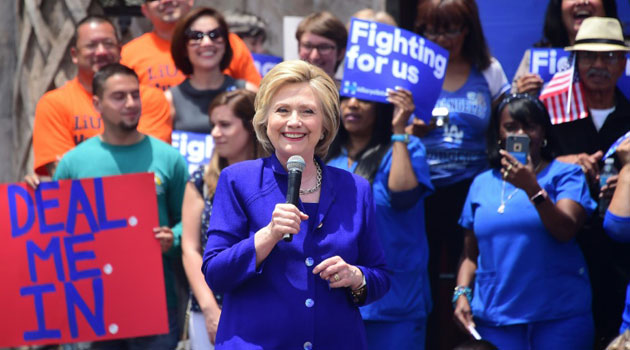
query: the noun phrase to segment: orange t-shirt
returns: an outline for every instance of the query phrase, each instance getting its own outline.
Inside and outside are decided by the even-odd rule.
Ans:
[[[121,54],[121,63],[135,70],[139,77],[142,84],[146,84],[166,90],[171,87],[179,85],[186,77],[176,68],[170,52],[170,42],[159,37],[153,32],[148,32],[124,45]],[[261,77],[256,68],[251,54],[243,41],[235,34],[229,33],[228,38],[233,51],[233,57],[229,66],[224,72],[236,79],[245,80],[257,86],[261,83]]]
[[[60,159],[64,153],[72,149],[78,144],[88,138],[102,133],[103,129],[100,116],[94,107],[92,101],[92,94],[86,91],[75,78],[59,88],[48,92],[42,96],[36,107],[33,134],[34,169],[38,174],[49,175],[45,165]],[[140,95],[142,106],[142,113],[138,126],[138,131],[155,137],[169,143],[171,139],[172,123],[170,116],[170,107],[162,91],[151,87],[140,85]]]

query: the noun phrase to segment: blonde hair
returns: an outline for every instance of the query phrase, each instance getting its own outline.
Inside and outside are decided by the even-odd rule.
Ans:
[[[398,25],[394,18],[388,13],[384,11],[376,11],[371,8],[364,8],[354,13],[351,17],[354,17],[358,19],[367,20],[387,24],[394,26],[398,26]],[[349,28],[350,23],[348,23]]]
[[[630,349],[630,329],[626,329],[623,333],[616,337],[606,348],[606,350],[623,350]]]
[[[267,126],[269,110],[271,101],[279,89],[288,84],[308,83],[318,99],[323,113],[323,139],[317,143],[314,154],[322,158],[326,156],[329,147],[336,135],[340,124],[340,116],[339,95],[335,82],[324,71],[317,67],[301,60],[290,60],[278,64],[264,76],[255,100],[255,107],[256,111],[253,121],[253,125],[257,138],[265,150],[271,153],[275,152],[267,133]]]

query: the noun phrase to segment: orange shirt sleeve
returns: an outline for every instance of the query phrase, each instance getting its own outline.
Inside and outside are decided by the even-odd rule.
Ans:
[[[240,79],[245,80],[259,87],[261,81],[261,77],[254,64],[253,58],[249,50],[246,45],[239,36],[233,33],[229,33],[229,41],[233,52],[233,56],[229,67],[223,72],[226,74],[231,76],[236,79]]]
[[[145,134],[155,137],[170,144],[171,140],[172,126],[172,122],[170,112],[170,106],[166,99],[162,90],[141,84],[140,90],[140,94],[142,106],[142,113],[138,125],[138,131]]]
[[[37,174],[44,175],[49,175],[46,165],[55,161],[60,160],[64,153],[75,147],[72,129],[72,121],[69,116],[70,114],[60,96],[53,91],[47,93],[41,98],[36,107],[33,131],[33,141],[34,169]]]

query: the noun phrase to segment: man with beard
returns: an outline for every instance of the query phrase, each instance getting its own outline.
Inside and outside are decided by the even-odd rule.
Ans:
[[[591,194],[596,200],[601,196],[612,196],[617,177],[612,177],[602,191],[599,187],[599,176],[602,156],[615,141],[630,129],[630,103],[616,86],[618,79],[622,76],[626,63],[626,54],[630,49],[625,45],[621,25],[617,18],[591,17],[584,20],[577,34],[575,44],[564,49],[575,52],[577,72],[583,87],[583,97],[589,112],[586,118],[571,122],[555,125],[553,130],[558,138],[560,155],[559,160],[580,165],[591,184]],[[596,339],[599,344],[606,344],[619,330],[619,315],[624,308],[625,289],[630,273],[629,245],[614,242],[603,233],[601,217],[594,215],[585,225],[578,238],[588,264],[593,292],[593,305],[596,334]]]
[[[63,156],[54,175],[54,180],[87,178],[146,172],[154,173],[156,189],[160,227],[153,228],[153,232],[161,244],[169,323],[169,334],[100,342],[92,344],[92,349],[138,349],[173,350],[177,344],[179,333],[176,318],[177,308],[173,262],[181,258],[180,238],[181,234],[181,207],[187,179],[187,167],[185,161],[175,148],[137,130],[143,105],[140,99],[140,89],[138,77],[133,70],[117,63],[102,67],[93,77],[93,105],[100,114],[104,128],[101,135],[88,139]]]
[[[56,167],[63,154],[88,138],[100,134],[103,130],[102,122],[92,103],[92,81],[95,73],[105,65],[118,62],[120,58],[120,42],[114,26],[108,18],[93,15],[81,20],[77,25],[70,51],[73,63],[77,66],[77,76],[62,86],[43,95],[36,106],[33,134],[34,171],[41,175],[53,175]],[[148,87],[140,87],[140,97],[145,107],[137,130],[170,143],[172,128],[169,105],[161,90]]]
[[[148,84],[165,90],[178,85],[184,81],[185,77],[175,66],[170,52],[172,35],[179,19],[184,17],[191,9],[194,4],[194,0],[145,0],[141,7],[142,13],[152,22],[153,30],[129,42],[123,47],[121,63],[135,70],[139,77],[142,84]],[[261,77],[256,68],[252,57],[245,43],[235,33],[229,33],[228,38],[233,54],[230,64],[223,72],[235,79],[245,80],[256,86],[260,85]]]

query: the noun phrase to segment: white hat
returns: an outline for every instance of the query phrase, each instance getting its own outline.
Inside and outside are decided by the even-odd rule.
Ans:
[[[621,23],[616,18],[602,17],[588,17],[583,21],[577,34],[575,42],[573,46],[565,47],[565,51],[595,51],[599,52],[616,51],[630,51],[630,47],[625,45]]]

